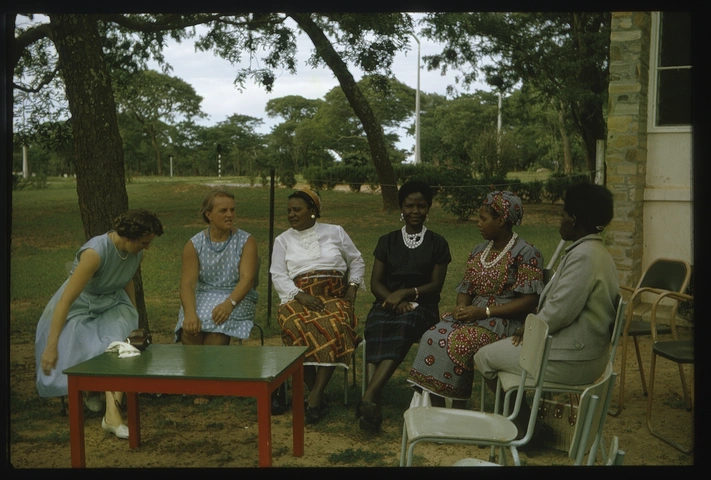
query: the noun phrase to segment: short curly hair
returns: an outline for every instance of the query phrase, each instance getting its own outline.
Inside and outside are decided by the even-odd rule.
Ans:
[[[142,209],[132,209],[116,217],[113,222],[113,230],[119,235],[133,241],[137,240],[147,235],[154,234],[158,236],[163,234],[163,226],[155,213]]]
[[[425,198],[428,204],[428,208],[432,206],[433,197],[433,193],[429,185],[425,182],[413,180],[405,183],[399,188],[398,194],[399,206],[402,207],[405,199],[408,195],[415,193],[421,193]]]
[[[574,215],[577,221],[581,222],[585,230],[592,233],[602,231],[606,225],[610,223],[614,215],[613,195],[605,186],[584,182],[572,185],[566,190],[563,209],[570,215]]]
[[[210,223],[209,219],[206,214],[211,211],[214,205],[214,199],[217,197],[222,196],[230,198],[234,201],[235,197],[232,193],[223,190],[213,190],[207,194],[203,201],[202,206],[200,212],[201,216],[206,223]]]

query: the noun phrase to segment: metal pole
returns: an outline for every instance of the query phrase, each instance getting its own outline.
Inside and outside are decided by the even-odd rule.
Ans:
[[[415,127],[415,153],[414,164],[419,164],[421,160],[420,153],[420,42],[417,36],[413,33],[411,33],[418,45],[417,68],[417,77],[416,100],[416,104],[415,108],[416,112]]]
[[[172,179],[173,175],[173,157],[174,156],[170,155],[170,176]]]
[[[269,241],[268,279],[267,286],[267,325],[270,325],[272,301],[272,279],[270,271],[272,259],[274,232],[274,205],[275,183],[275,169],[271,169],[270,172],[271,179],[270,184],[270,198]]]
[[[498,111],[497,128],[497,132],[500,137],[502,125],[502,113],[501,115],[502,107],[502,93],[500,89],[499,88],[498,97]]]

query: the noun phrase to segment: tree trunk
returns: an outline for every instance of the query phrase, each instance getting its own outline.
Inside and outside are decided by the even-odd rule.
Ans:
[[[151,140],[152,146],[156,153],[157,168],[156,173],[158,176],[162,176],[162,155],[157,139],[154,126],[151,124],[147,129]]]
[[[383,129],[372,110],[367,100],[359,88],[345,63],[334,49],[330,42],[319,26],[312,19],[309,14],[293,13],[289,15],[311,39],[319,56],[325,61],[336,77],[349,103],[360,120],[366,133],[371,155],[381,188],[384,209],[388,211],[398,210],[399,206],[395,174],[387,152],[386,144]]]
[[[606,140],[606,125],[602,109],[602,105],[597,106],[586,105],[579,109],[578,117],[585,120],[581,122],[581,135],[585,144],[586,162],[587,168],[591,175],[591,181],[594,180],[596,167],[596,158],[597,140]]]
[[[62,14],[50,14],[51,35],[57,51],[71,116],[76,166],[78,203],[86,240],[111,230],[113,218],[128,210],[128,196],[126,191],[123,150],[117,122],[115,103],[109,74],[103,55],[96,16],[87,14],[76,15]],[[139,315],[139,325],[148,328],[148,323],[143,294],[140,268],[134,278]]]
[[[558,111],[559,128],[563,144],[564,169],[564,173],[568,175],[573,174],[573,162],[570,138],[566,130],[565,125],[564,110],[565,106],[563,101],[560,101]]]

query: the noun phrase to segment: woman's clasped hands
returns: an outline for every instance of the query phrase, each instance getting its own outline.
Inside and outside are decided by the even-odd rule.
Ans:
[[[463,323],[468,323],[487,318],[486,310],[480,307],[469,305],[464,306],[456,306],[452,315],[453,319],[458,322]]]
[[[318,298],[304,292],[299,292],[294,298],[303,306],[309,310],[320,312],[325,312],[325,306],[322,300]]]
[[[397,314],[403,314],[414,310],[417,305],[407,300],[406,298],[408,291],[404,289],[389,294],[382,304],[383,308],[391,311]]]

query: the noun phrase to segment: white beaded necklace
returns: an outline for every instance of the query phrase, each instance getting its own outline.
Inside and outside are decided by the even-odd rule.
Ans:
[[[406,246],[411,249],[414,249],[418,247],[422,244],[427,229],[423,224],[421,232],[416,233],[412,234],[407,233],[405,225],[401,229],[403,240]]]
[[[500,261],[508,252],[512,248],[515,243],[518,236],[517,233],[513,233],[512,237],[501,252],[491,261],[485,261],[491,250],[494,242],[491,239],[486,248],[480,257],[480,263],[483,267],[487,269],[492,267]]]
[[[116,232],[112,232],[113,236],[114,235],[111,240],[112,245],[113,245],[116,252],[118,256],[121,260],[126,260],[129,254],[129,252],[126,252],[126,255],[122,257],[120,254],[118,249],[113,239],[114,237],[115,239]]]

